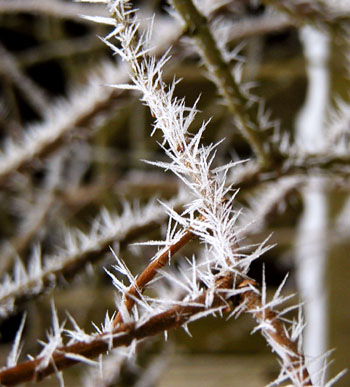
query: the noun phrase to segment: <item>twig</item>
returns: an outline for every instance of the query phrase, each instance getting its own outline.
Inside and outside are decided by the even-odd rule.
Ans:
[[[180,14],[186,24],[186,32],[189,36],[194,38],[199,47],[202,56],[207,66],[208,70],[213,77],[219,89],[225,98],[229,108],[238,122],[238,127],[253,149],[262,165],[267,166],[271,164],[274,158],[278,158],[276,154],[277,150],[272,148],[262,132],[257,110],[255,104],[252,108],[251,101],[243,92],[232,73],[230,66],[225,60],[210,30],[207,19],[200,13],[194,5],[191,0],[172,0],[173,5]]]
[[[38,381],[56,372],[81,362],[82,358],[79,360],[72,355],[78,355],[88,359],[92,359],[116,347],[129,345],[135,340],[139,340],[156,335],[165,331],[179,327],[185,324],[194,316],[204,311],[209,311],[205,303],[206,297],[205,291],[202,295],[187,305],[178,305],[162,313],[152,316],[145,322],[139,325],[135,322],[129,323],[120,323],[110,332],[92,336],[90,341],[80,342],[65,346],[56,349],[52,355],[51,361],[46,367],[40,367],[44,359],[41,357],[28,361],[22,363],[17,366],[0,371],[0,384],[7,386],[11,386],[28,381]],[[216,292],[209,308],[225,307],[229,307],[229,303],[225,299],[221,292]],[[230,274],[226,276],[219,278],[217,289],[231,289],[233,284],[233,278]]]
[[[139,340],[156,335],[170,329],[181,327],[203,312],[214,313],[219,310],[227,312],[235,305],[237,311],[243,309],[252,314],[260,323],[264,323],[263,335],[272,343],[274,349],[281,347],[279,354],[285,366],[289,367],[289,371],[296,376],[303,386],[310,386],[309,376],[304,363],[304,358],[299,353],[295,344],[286,334],[285,328],[275,312],[270,308],[264,308],[260,294],[256,291],[257,283],[253,280],[234,275],[230,273],[223,276],[217,274],[216,289],[209,305],[207,303],[208,295],[206,291],[194,300],[182,305],[178,305],[164,312],[151,316],[144,322],[139,324],[135,322],[127,323],[118,323],[111,332],[107,332],[93,336],[89,336],[89,339],[58,348],[54,351],[48,364],[43,366],[44,358],[40,357],[20,364],[14,367],[6,369],[0,372],[0,383],[6,386],[10,386],[29,381],[39,381],[51,374],[88,359],[92,359],[116,347],[123,346],[128,346],[135,340]]]
[[[0,54],[2,59],[0,66],[0,72],[8,76],[11,80],[22,93],[24,97],[34,110],[40,115],[47,109],[48,96],[45,90],[44,90],[21,71],[15,59],[11,53],[0,43]]]
[[[135,282],[124,296],[124,304],[127,311],[131,310],[135,303],[135,297],[138,297],[139,293],[142,293],[149,282],[153,280],[157,273],[172,257],[175,254],[192,239],[196,236],[190,230],[185,230],[180,238],[162,251],[144,270],[137,278]],[[122,322],[122,317],[120,312],[118,312],[113,322],[114,326]]]
[[[24,1],[20,0],[13,0],[9,1],[5,0],[0,0],[0,12],[3,13],[33,12],[62,18],[77,20],[83,22],[80,16],[81,14],[99,16],[106,16],[105,10],[101,7],[89,5],[87,7],[77,3],[73,3],[57,0],[39,1],[41,0],[28,0]]]
[[[342,19],[346,19],[344,10],[338,14],[337,9],[337,4],[333,5],[332,1],[308,0],[303,1],[279,0],[263,0],[267,5],[271,5],[280,11],[286,14],[293,19],[302,24],[308,23],[315,24],[323,23],[329,26],[337,27],[335,22],[338,22]]]
[[[46,291],[52,290],[52,285],[62,277],[68,279],[73,277],[89,263],[93,263],[101,259],[108,250],[111,244],[118,242],[123,246],[146,232],[153,230],[167,216],[162,206],[151,203],[143,208],[135,210],[127,206],[119,217],[104,210],[92,225],[90,233],[85,234],[77,230],[66,230],[66,242],[65,251],[59,254],[45,257],[43,264],[40,249],[35,249],[29,263],[27,271],[19,261],[15,264],[14,272],[22,275],[15,275],[13,279],[6,277],[0,285],[0,316],[6,316],[14,310],[14,306],[20,303],[36,297]],[[176,199],[173,204],[177,204]]]
[[[252,314],[257,321],[261,326],[261,330],[263,335],[271,346],[277,353],[281,359],[285,369],[294,380],[298,382],[297,386],[312,386],[310,376],[306,368],[304,356],[299,351],[297,346],[286,333],[286,329],[284,325],[278,317],[277,313],[270,308],[265,307],[260,295],[256,290],[258,284],[253,280],[249,279],[245,279],[237,286],[240,288],[251,287],[251,290],[241,293],[241,302],[244,307],[246,312]]]
[[[0,271],[1,276],[13,266],[13,261],[14,257],[22,252],[32,242],[34,237],[46,221],[50,214],[53,207],[54,207],[56,198],[54,192],[44,192],[39,198],[39,200],[34,204],[32,209],[27,213],[23,221],[18,228],[16,235],[0,251],[1,256]]]
[[[321,175],[337,178],[341,177],[346,178],[350,178],[350,157],[347,155],[328,154],[294,154],[286,155],[286,161],[275,165],[271,168],[266,169],[253,161],[241,166],[241,168],[237,168],[228,179],[231,183],[233,188],[238,188],[241,190],[251,190],[258,186],[267,182],[271,182],[276,181],[287,176],[300,176]]]
[[[110,103],[111,98],[114,94],[114,90],[101,87],[102,84],[125,79],[126,75],[111,65],[106,63],[104,64],[99,64],[99,70],[91,73],[89,77],[90,81],[89,85],[76,90],[65,100],[62,99],[46,107],[45,112],[45,117],[42,123],[33,125],[26,129],[25,134],[22,139],[10,142],[4,146],[3,150],[0,154],[0,180],[2,181],[15,172],[32,162],[35,158],[46,157],[52,154],[56,149],[69,141],[73,131],[79,126],[83,127],[86,126],[90,119],[106,108]]]
[[[96,41],[95,33],[90,35],[76,38],[66,39],[41,43],[40,45],[29,48],[20,52],[15,55],[15,58],[19,67],[29,67],[43,62],[66,57],[75,56],[86,53],[101,50],[101,42]]]
[[[265,14],[258,17],[248,17],[241,20],[230,23],[227,27],[229,39],[231,41],[237,41],[251,37],[255,36],[259,36],[271,33],[278,32],[282,31],[286,29],[294,26],[293,21],[286,17],[282,17],[278,15],[265,15]]]

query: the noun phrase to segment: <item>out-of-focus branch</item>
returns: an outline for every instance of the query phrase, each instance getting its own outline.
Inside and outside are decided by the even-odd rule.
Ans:
[[[48,96],[44,90],[42,89],[33,81],[21,71],[18,65],[16,60],[10,52],[0,43],[0,53],[1,57],[0,68],[0,73],[3,73],[3,75],[8,76],[11,80],[22,93],[25,98],[30,105],[34,108],[36,112],[40,115],[46,110],[47,106]]]
[[[350,6],[346,9],[337,8],[337,4],[331,0],[322,1],[318,0],[299,0],[295,1],[291,0],[263,0],[263,3],[273,6],[278,10],[286,14],[296,21],[303,24],[307,23],[312,24],[316,24],[323,23],[329,26],[336,27],[335,22],[339,22],[343,19],[349,19],[350,15]]]
[[[260,163],[265,166],[270,165],[276,156],[277,151],[268,140],[261,130],[261,123],[259,119],[258,110],[253,102],[242,89],[235,78],[228,63],[225,60],[222,53],[217,45],[214,37],[211,32],[207,19],[199,12],[191,0],[172,0],[172,4],[182,17],[186,25],[186,33],[195,40],[208,70],[224,97],[228,106],[238,123],[238,127],[256,154]]]
[[[102,88],[101,84],[125,79],[126,75],[113,67],[109,64],[100,64],[98,69],[90,74],[90,85],[75,91],[65,100],[61,100],[50,105],[48,104],[43,112],[45,118],[42,123],[30,126],[21,140],[9,142],[5,145],[3,150],[0,154],[0,180],[3,181],[10,175],[32,162],[35,158],[46,157],[51,154],[60,146],[70,140],[75,128],[86,126],[90,120],[109,106],[112,97],[115,93],[113,89],[109,88]],[[81,129],[78,135],[82,135]]]
[[[89,263],[93,263],[102,258],[113,243],[120,243],[120,246],[124,246],[137,237],[156,228],[167,216],[162,206],[151,204],[135,211],[131,208],[126,208],[121,216],[115,216],[104,210],[99,218],[95,220],[90,233],[86,234],[75,230],[66,230],[66,242],[65,251],[55,255],[44,257],[43,264],[40,250],[35,250],[26,270],[19,261],[16,265],[14,271],[21,272],[21,276],[15,276],[13,280],[6,278],[0,285],[0,316],[4,317],[13,311],[15,305],[36,297],[44,292],[53,289],[54,282],[59,282],[59,278],[71,278],[83,269]],[[182,241],[173,249],[180,248]],[[168,259],[167,254],[163,260]]]
[[[83,54],[97,50],[102,48],[101,42],[97,41],[95,34],[90,34],[92,35],[68,39],[45,42],[37,46],[29,48],[18,53],[14,56],[19,67],[25,67],[35,65],[50,60]]]
[[[24,1],[20,0],[0,0],[0,13],[16,13],[23,12],[38,13],[52,16],[60,18],[76,20],[80,22],[87,22],[82,20],[80,16],[81,14],[95,16],[106,16],[106,12],[103,7],[94,6],[90,4],[86,6],[78,3],[69,2],[58,0],[48,0],[44,1],[38,0],[28,0]]]
[[[350,158],[345,155],[319,154],[314,154],[297,156],[293,155],[286,157],[286,161],[275,165],[271,168],[264,168],[254,162],[249,163],[236,170],[229,179],[233,188],[239,188],[242,190],[250,190],[258,186],[263,183],[274,181],[286,176],[301,175],[307,176],[312,175],[322,175],[336,178],[337,179],[341,178],[348,179],[350,176]]]

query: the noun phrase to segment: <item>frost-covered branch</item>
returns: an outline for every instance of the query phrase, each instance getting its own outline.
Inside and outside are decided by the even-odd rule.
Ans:
[[[333,154],[329,152],[309,154],[304,152],[297,153],[293,151],[286,157],[286,161],[281,163],[271,170],[266,170],[254,162],[248,162],[230,173],[228,180],[232,185],[232,189],[239,189],[248,191],[260,186],[265,183],[270,182],[276,182],[289,176],[299,177],[313,175],[322,175],[332,180],[341,177],[347,180],[350,176],[350,157],[344,152],[348,149],[344,146],[345,142],[342,143],[338,154]],[[338,150],[334,145],[334,150]]]
[[[42,89],[34,82],[27,76],[21,70],[12,54],[0,43],[0,53],[2,60],[0,66],[0,73],[6,74],[16,86],[20,90],[21,90],[24,96],[30,105],[36,110],[39,115],[46,110],[47,102],[48,97],[43,89]]]
[[[141,274],[140,274],[132,285],[124,295],[124,305],[125,309],[129,312],[135,304],[135,298],[138,298],[140,293],[144,291],[148,283],[150,283],[166,263],[169,262],[172,257],[176,253],[191,240],[195,238],[195,235],[189,229],[182,232],[175,240],[171,242],[169,246],[160,251],[151,261]],[[114,325],[120,324],[123,320],[120,312],[118,312],[114,320]]]
[[[107,353],[113,348],[129,345],[136,341],[159,334],[168,330],[180,327],[201,314],[213,314],[229,307],[229,302],[225,300],[225,289],[231,297],[233,276],[229,275],[218,279],[217,284],[218,292],[207,296],[209,292],[205,292],[194,300],[176,306],[161,313],[155,314],[141,320],[125,323],[120,323],[116,328],[111,329],[112,325],[110,320],[107,331],[91,335],[84,334],[79,328],[68,332],[72,339],[70,344],[62,346],[62,337],[63,327],[59,326],[57,319],[54,315],[54,335],[42,352],[46,354],[46,347],[50,352],[48,356],[41,356],[0,371],[0,383],[5,386],[10,386],[29,381],[38,381],[61,370],[81,362],[89,363],[89,359],[95,359],[98,355]],[[211,304],[208,304],[208,297]]]
[[[171,84],[165,84],[164,76],[170,62],[169,51],[159,58],[154,56],[152,29],[143,29],[144,24],[153,25],[153,20],[136,11],[128,0],[82,0],[86,2],[106,4],[110,17],[88,15],[86,19],[111,26],[112,30],[103,40],[122,61],[110,68],[112,77],[101,76],[97,82],[113,86],[99,85],[98,92],[88,91],[88,105],[77,110],[75,103],[64,103],[66,122],[59,114],[60,130],[55,140],[42,141],[40,133],[30,133],[28,142],[10,143],[16,157],[7,151],[9,169],[2,176],[23,177],[13,173],[62,144],[73,126],[82,126],[97,114],[104,105],[108,105],[115,89],[136,93],[152,114],[145,120],[141,109],[134,110],[134,101],[118,118],[118,128],[138,127],[119,139],[128,143],[133,158],[140,148],[134,137],[137,128],[142,145],[146,143],[145,124],[153,119],[153,131],[163,154],[147,153],[148,164],[172,173],[183,183],[186,197],[181,197],[181,210],[172,202],[138,208],[127,207],[119,218],[104,210],[86,234],[66,228],[64,249],[43,259],[38,248],[26,269],[20,262],[16,265],[13,277],[5,278],[0,290],[0,305],[3,315],[10,313],[21,300],[37,296],[59,282],[60,277],[69,277],[86,265],[102,257],[115,242],[121,247],[140,234],[168,221],[168,227],[162,229],[164,240],[138,243],[159,248],[141,273],[137,274],[113,252],[116,259],[115,274],[109,267],[105,269],[116,289],[116,312],[110,317],[107,312],[105,323],[92,334],[86,332],[69,316],[74,329],[64,329],[53,307],[53,328],[47,333],[48,341],[36,357],[17,365],[23,321],[6,366],[0,372],[0,384],[14,385],[24,381],[36,381],[78,363],[97,364],[94,359],[110,353],[113,348],[126,347],[119,354],[135,355],[137,341],[180,327],[187,331],[189,323],[210,315],[229,313],[228,317],[239,317],[243,312],[252,315],[256,322],[256,327],[279,358],[281,371],[276,384],[289,380],[294,386],[307,386],[311,383],[301,343],[303,324],[301,316],[297,322],[288,320],[288,313],[299,307],[290,306],[279,312],[282,302],[290,298],[281,296],[283,281],[272,300],[267,301],[265,279],[261,287],[249,276],[251,264],[269,249],[265,242],[249,246],[246,239],[252,219],[242,216],[238,193],[244,201],[250,193],[255,195],[249,205],[258,226],[283,203],[285,197],[303,182],[305,175],[328,171],[330,176],[349,176],[350,161],[346,152],[323,151],[313,154],[302,151],[288,141],[278,143],[274,124],[270,122],[262,103],[249,93],[249,86],[240,82],[240,62],[234,54],[225,50],[233,40],[220,39],[217,34],[224,32],[216,16],[210,16],[211,6],[201,15],[198,11],[205,2],[172,0],[187,23],[186,33],[198,41],[210,73],[254,152],[258,159],[242,163],[233,161],[220,166],[216,155],[221,143],[210,143],[210,133],[206,132],[208,121],[198,125],[198,100],[190,108],[177,94],[175,78]],[[102,179],[97,178],[95,166],[89,156],[89,164],[80,175],[83,186],[75,185],[62,193],[63,202],[74,207],[73,222],[84,221],[82,211],[76,212],[94,197],[92,206],[84,209],[89,216],[97,211],[94,205],[115,200],[115,195],[128,196],[123,189],[123,180],[130,170],[124,168],[128,161],[127,157],[113,173],[103,173]],[[111,140],[103,161],[110,155],[113,163],[118,157],[111,152],[126,147],[110,135],[108,124],[106,129],[91,147],[96,153],[96,159],[101,160],[99,152]],[[153,177],[142,174],[143,184],[131,196],[140,195],[142,201],[150,195],[144,187],[152,187],[152,196],[157,189]],[[188,244],[197,249],[190,258],[182,257],[174,265],[172,257]],[[32,188],[34,198],[39,184],[33,177]],[[159,43],[163,48],[171,40],[168,35]],[[85,103],[86,95],[77,98],[77,106]],[[262,190],[251,191],[260,184],[267,189],[258,197]],[[73,158],[67,166],[78,171]],[[98,188],[106,194],[106,198],[97,197]],[[290,19],[280,25],[298,24]],[[243,1],[240,10],[249,14]],[[25,187],[24,182],[17,181],[17,187]],[[54,137],[56,131],[44,131]],[[214,7],[225,2],[211,2]],[[171,29],[179,37],[179,29]],[[236,66],[231,73],[231,64]]]
[[[327,25],[335,27],[335,21],[344,18],[349,17],[350,13],[350,9],[340,2],[329,0],[324,1],[316,0],[315,1],[305,0],[263,0],[263,2],[274,7],[299,22],[302,23],[318,24],[323,23]]]
[[[106,210],[102,211],[100,216],[93,222],[90,233],[85,234],[78,230],[65,230],[65,244],[60,253],[43,257],[39,248],[34,249],[27,268],[18,260],[15,265],[12,277],[6,274],[0,285],[0,317],[3,317],[14,311],[15,306],[21,302],[36,297],[44,292],[51,290],[60,277],[70,278],[89,264],[101,259],[108,250],[110,245],[117,243],[124,245],[140,235],[157,227],[166,217],[163,206],[152,203],[140,208],[125,205],[123,213],[119,216],[112,214]],[[169,205],[177,205],[184,200],[180,197]]]
[[[125,323],[120,323],[114,328],[111,319],[107,319],[104,329],[95,334],[87,335],[73,321],[74,329],[64,331],[60,325],[54,312],[54,327],[53,334],[44,348],[41,355],[31,360],[3,369],[0,373],[0,384],[7,386],[15,385],[27,381],[38,381],[52,374],[81,362],[90,364],[91,360],[102,354],[109,352],[112,348],[123,346],[129,346],[137,341],[174,329],[182,327],[186,330],[189,323],[201,317],[231,312],[231,315],[238,315],[244,311],[252,314],[259,323],[257,329],[261,330],[272,347],[278,354],[283,362],[284,375],[293,380],[295,386],[303,386],[310,385],[307,371],[304,364],[304,359],[295,343],[300,334],[300,325],[295,326],[293,334],[289,334],[284,324],[279,320],[280,316],[273,308],[282,302],[278,291],[272,301],[267,302],[265,291],[261,293],[257,290],[255,281],[230,274],[215,276],[215,289],[204,290],[194,299],[186,297],[185,302],[175,302],[175,306],[157,314],[151,306],[144,305],[146,311],[144,315],[136,321],[132,320]],[[67,345],[62,345],[62,336],[66,331],[71,339]],[[145,302],[141,300],[140,305]]]
[[[15,13],[22,12],[39,13],[56,17],[77,20],[81,21],[80,16],[81,13],[97,16],[95,15],[104,16],[106,14],[102,7],[95,6],[86,6],[84,7],[80,4],[72,3],[59,0],[50,0],[43,2],[39,0],[27,0],[23,2],[22,0],[13,0],[9,1],[5,0],[0,0],[0,13]]]
[[[103,84],[112,82],[125,80],[126,74],[119,69],[109,63],[105,63],[100,66],[98,71],[90,74],[89,79],[89,84],[79,89],[74,90],[68,98],[57,101],[43,111],[44,118],[42,123],[34,124],[27,128],[21,139],[15,140],[9,140],[5,142],[3,148],[0,153],[0,179],[3,179],[39,157],[47,156],[63,144],[66,144],[74,135],[74,130],[78,127],[88,123],[89,120],[103,110],[109,102],[113,91],[110,89],[105,90]],[[81,130],[79,135],[82,135]]]
[[[191,0],[172,0],[172,4],[182,17],[185,24],[187,34],[195,40],[210,76],[218,87],[235,119],[238,127],[253,149],[262,165],[266,167],[273,163],[278,156],[276,147],[270,142],[270,138],[266,136],[266,131],[274,129],[276,123],[270,121],[268,115],[264,110],[263,102],[250,94],[249,89],[245,86],[240,84],[240,65],[235,56],[225,51],[223,43],[218,44],[211,30],[206,17],[201,14]],[[228,61],[234,61],[236,68],[234,75]]]
[[[226,176],[228,171],[238,163],[232,163],[213,169],[214,151],[218,144],[205,147],[200,142],[206,126],[204,123],[197,134],[190,134],[189,128],[196,114],[196,105],[190,109],[186,107],[183,100],[179,100],[173,97],[175,82],[169,87],[162,81],[162,71],[169,57],[165,56],[158,62],[148,55],[148,35],[139,35],[137,18],[128,1],[113,1],[108,3],[112,19],[106,23],[112,24],[115,19],[115,28],[107,38],[106,43],[129,64],[133,85],[116,85],[116,87],[134,90],[141,92],[141,100],[148,105],[155,120],[154,129],[161,131],[163,138],[162,147],[172,162],[152,162],[152,164],[170,170],[179,177],[191,192],[193,199],[184,213],[179,215],[169,208],[168,212],[175,222],[188,230],[178,236],[178,241],[189,240],[195,235],[205,244],[207,250],[205,266],[209,267],[205,273],[195,272],[191,286],[183,284],[184,289],[190,289],[189,297],[199,291],[195,281],[205,283],[209,293],[214,297],[214,271],[225,273],[232,277],[234,291],[249,270],[250,263],[266,250],[262,244],[254,254],[244,255],[239,245],[238,232],[236,225],[237,213],[231,209],[235,197],[230,187],[226,187]],[[280,322],[269,325],[271,315],[263,300],[258,305],[256,300],[251,302],[252,297],[248,296],[240,307],[244,310],[244,305],[256,315],[264,335],[269,340],[273,337],[274,350],[282,345],[281,358],[293,348],[295,357],[291,356],[287,367],[294,374],[295,368],[304,370],[299,379],[305,386],[309,381],[303,358],[290,342],[289,338],[285,335]],[[124,322],[135,303],[143,302],[142,292],[145,282],[134,278],[122,262],[118,262],[118,270],[129,278],[132,286],[128,288],[115,277],[112,277],[115,284],[124,296],[118,316],[113,323],[117,327]],[[173,253],[168,247],[160,253],[162,267]],[[153,262],[156,270],[151,270],[151,280],[159,269],[157,257]],[[115,37],[119,44],[115,45],[110,41]],[[176,232],[174,228],[169,227],[168,234]],[[299,360],[298,365],[293,364],[297,356]],[[147,269],[141,276],[147,277]],[[261,312],[256,312],[257,308],[265,309]],[[212,304],[206,300],[208,307]],[[274,332],[277,325],[279,330]],[[171,245],[176,246],[177,241]]]
[[[280,297],[281,285],[274,298],[269,304],[266,300],[266,287],[264,283],[262,292],[258,291],[256,282],[251,280],[244,280],[238,287],[249,287],[252,289],[242,293],[241,297],[242,301],[241,308],[246,312],[251,314],[259,324],[254,331],[261,330],[261,332],[271,347],[273,351],[277,353],[281,361],[281,372],[277,382],[279,383],[289,378],[292,381],[294,386],[313,386],[305,364],[305,360],[302,351],[300,337],[303,327],[301,318],[297,323],[292,324],[292,332],[288,331],[280,318],[282,313],[278,313],[272,308],[284,301]]]

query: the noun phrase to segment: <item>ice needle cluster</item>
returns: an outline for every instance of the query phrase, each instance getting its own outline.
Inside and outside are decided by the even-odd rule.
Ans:
[[[191,282],[185,274],[175,278],[163,273],[165,277],[187,292],[187,296],[183,301],[194,303],[204,292],[206,309],[202,313],[206,314],[216,312],[222,308],[211,308],[215,292],[221,292],[226,298],[247,291],[246,287],[239,289],[235,288],[235,283],[245,277],[253,260],[257,258],[268,248],[263,244],[259,246],[251,253],[246,254],[247,246],[241,247],[240,230],[237,226],[237,218],[240,214],[234,210],[235,193],[226,181],[227,172],[237,164],[235,162],[215,168],[215,152],[220,143],[204,146],[201,141],[207,123],[203,123],[201,127],[195,134],[190,129],[197,112],[196,104],[189,108],[185,106],[185,101],[174,96],[176,80],[170,85],[165,84],[162,77],[164,67],[169,59],[169,53],[157,60],[149,54],[150,49],[149,44],[151,29],[146,33],[140,33],[136,13],[128,1],[106,1],[111,17],[110,19],[96,19],[97,22],[115,25],[115,29],[104,39],[105,43],[129,65],[131,84],[113,85],[118,88],[132,90],[140,93],[142,102],[148,106],[154,119],[154,131],[161,131],[163,138],[161,146],[171,161],[149,163],[171,171],[180,178],[192,196],[183,213],[179,214],[168,207],[168,212],[173,221],[167,233],[166,247],[175,243],[182,236],[179,226],[184,230],[189,230],[198,237],[205,247],[201,260],[195,258],[190,264]],[[146,311],[146,318],[161,311],[152,309],[146,298],[139,294],[135,298],[135,302]],[[230,289],[218,289],[218,278],[225,275],[232,275],[233,281]],[[131,285],[136,281],[120,261],[116,270],[128,277]],[[277,329],[263,318],[259,328],[268,332]],[[129,290],[114,275],[113,280],[119,291],[125,294]],[[263,302],[257,309],[253,309],[252,313],[256,314],[269,309],[271,305]],[[123,312],[123,320],[127,319],[128,310]],[[287,367],[288,354],[283,358]],[[199,288],[198,283],[205,284],[204,288]],[[270,345],[274,345],[274,340],[270,340]],[[275,350],[281,354],[281,348]],[[162,308],[167,303],[163,300]],[[268,337],[273,337],[267,332]]]
[[[15,299],[11,292],[21,294],[16,287],[23,287],[37,293],[43,290],[43,281],[53,281],[70,261],[78,262],[76,255],[80,254],[82,259],[87,255],[98,254],[114,242],[122,240],[131,227],[141,227],[148,222],[160,220],[164,211],[169,217],[169,224],[164,242],[148,242],[160,246],[159,250],[143,273],[136,277],[119,256],[113,252],[116,262],[114,270],[106,269],[118,292],[117,312],[110,316],[107,312],[105,322],[94,334],[85,333],[70,316],[73,328],[68,330],[59,324],[56,312],[53,306],[53,328],[41,353],[23,365],[29,370],[23,378],[36,379],[60,370],[70,365],[81,362],[95,364],[92,358],[110,351],[115,347],[126,346],[125,356],[134,356],[137,341],[182,326],[186,331],[190,322],[208,315],[220,315],[230,310],[229,316],[237,317],[244,312],[250,313],[257,322],[256,331],[261,331],[267,342],[280,358],[281,372],[275,384],[289,380],[296,386],[312,385],[302,350],[301,334],[303,327],[302,319],[291,321],[284,317],[291,309],[277,312],[278,307],[289,298],[281,296],[282,284],[271,301],[267,301],[265,280],[261,287],[248,276],[251,263],[271,247],[265,242],[254,246],[247,246],[243,238],[245,227],[236,220],[241,216],[235,205],[236,190],[226,181],[229,171],[238,165],[235,161],[218,167],[215,157],[220,142],[203,146],[202,139],[208,122],[204,122],[195,133],[191,127],[197,114],[197,102],[191,107],[186,107],[185,100],[175,96],[176,79],[169,85],[163,81],[164,70],[170,58],[169,51],[159,58],[152,56],[150,43],[152,28],[142,33],[136,11],[128,0],[81,0],[93,3],[105,3],[111,17],[87,17],[95,22],[109,25],[115,28],[103,40],[128,67],[130,83],[109,85],[113,87],[138,93],[143,104],[147,105],[154,120],[152,133],[161,132],[162,138],[160,145],[169,161],[147,161],[148,163],[173,173],[181,180],[186,190],[187,201],[181,213],[174,210],[174,203],[164,203],[160,206],[154,205],[141,211],[127,207],[120,218],[114,218],[104,211],[99,221],[95,221],[90,234],[68,233],[64,258],[54,257],[49,259],[42,265],[39,251],[35,252],[31,267],[27,271],[18,263],[15,277],[7,281],[0,289],[0,301],[4,299],[1,313],[5,313],[13,307]],[[170,263],[175,250],[185,238],[189,240],[198,238],[202,247],[201,253],[183,261],[175,271],[167,270],[165,263]],[[19,339],[17,339],[6,369],[0,372],[0,383],[9,383],[18,355]],[[151,284],[155,286],[152,296],[143,294],[143,290]],[[285,189],[286,192],[297,183],[293,180]],[[272,205],[279,199],[272,197]],[[69,337],[68,343],[62,336]]]

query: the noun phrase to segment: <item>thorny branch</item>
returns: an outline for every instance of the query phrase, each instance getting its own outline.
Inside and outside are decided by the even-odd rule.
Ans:
[[[249,287],[252,289],[241,294],[241,300],[246,312],[252,314],[259,324],[267,324],[271,326],[263,331],[263,335],[267,338],[267,341],[274,341],[283,350],[278,354],[282,360],[290,364],[289,371],[292,372],[294,367],[296,378],[301,386],[312,386],[311,379],[305,364],[304,356],[300,354],[297,345],[286,334],[285,328],[278,316],[276,312],[269,308],[265,308],[261,299],[261,295],[256,291],[257,285],[256,281],[249,279],[244,279],[238,286],[238,288]],[[285,356],[288,359],[284,359]]]
[[[220,92],[224,95],[227,104],[230,110],[238,122],[238,127],[254,150],[260,162],[263,166],[269,166],[275,157],[277,157],[276,150],[268,140],[262,136],[264,135],[261,129],[261,121],[264,121],[258,115],[255,105],[251,105],[249,98],[242,90],[235,78],[229,65],[223,57],[222,53],[219,49],[211,32],[206,18],[197,9],[191,0],[172,0],[173,5],[180,14],[186,24],[187,34],[195,39],[199,47],[200,51],[209,71],[218,87]]]
[[[80,338],[77,326],[75,331],[66,331],[71,338],[67,344],[63,344],[62,336],[63,328],[57,329],[60,343],[53,347],[48,344],[44,349],[53,349],[49,355],[42,355],[16,366],[12,364],[0,372],[0,384],[12,385],[31,380],[39,381],[43,378],[80,362],[86,362],[119,346],[131,346],[134,342],[181,326],[186,328],[189,323],[206,315],[231,311],[236,316],[243,312],[253,315],[264,337],[281,359],[281,369],[294,384],[300,386],[312,385],[301,348],[296,344],[298,337],[292,336],[274,307],[283,301],[279,296],[272,305],[266,302],[264,291],[260,291],[256,282],[247,276],[251,262],[264,251],[263,243],[259,247],[260,251],[256,254],[243,254],[237,242],[238,231],[235,222],[237,215],[233,209],[234,189],[240,187],[254,186],[263,182],[274,180],[289,174],[306,173],[317,170],[330,170],[338,174],[348,175],[349,156],[333,154],[327,158],[322,155],[285,154],[270,140],[271,136],[261,131],[260,125],[262,121],[266,124],[264,129],[272,129],[269,122],[257,103],[232,73],[230,64],[212,33],[209,20],[201,15],[191,0],[173,0],[173,4],[186,22],[186,33],[195,39],[201,50],[210,72],[251,148],[257,155],[257,162],[249,163],[239,179],[233,174],[233,184],[229,186],[226,176],[235,162],[218,168],[211,167],[217,144],[203,147],[201,139],[206,123],[195,134],[187,131],[197,113],[196,106],[187,109],[184,101],[174,97],[175,82],[169,87],[162,80],[162,71],[169,58],[166,54],[158,61],[149,55],[148,32],[140,34],[138,30],[139,21],[130,2],[123,0],[111,1],[95,0],[108,4],[112,18],[95,18],[112,26],[116,29],[105,39],[106,43],[130,65],[133,84],[114,85],[125,90],[135,90],[142,93],[141,100],[147,104],[155,121],[154,130],[161,130],[163,137],[162,147],[171,162],[151,162],[156,166],[170,170],[182,180],[193,196],[181,215],[168,208],[168,213],[177,226],[173,229],[169,226],[168,235],[172,234],[180,224],[183,228],[176,239],[167,238],[166,245],[128,288],[124,287],[122,303],[118,305],[119,311],[103,331]],[[166,303],[166,310],[157,307],[148,309],[147,313],[138,315],[140,305],[148,299],[141,294],[170,259],[184,246],[196,237],[204,246],[207,271],[193,270],[192,287],[182,300]],[[86,123],[108,104],[113,92],[109,91],[88,106],[62,125],[57,136],[46,139],[33,154],[24,152],[24,157],[10,162],[10,168],[0,170],[0,178],[4,179],[30,162],[36,157],[44,156],[61,145],[65,139],[65,133],[78,124]],[[47,273],[41,266],[39,280],[44,284],[58,274],[72,273],[87,262],[98,258],[115,238],[103,228],[101,235],[110,235],[86,251],[81,247],[72,261]],[[142,231],[153,227],[155,223],[151,222],[136,226],[124,235],[123,243]],[[25,297],[36,284],[29,281],[23,287]],[[117,38],[117,44],[110,43],[112,38]],[[12,299],[14,295],[10,294],[5,297]],[[23,294],[16,289],[17,296]],[[223,200],[228,193],[229,200]],[[40,3],[33,1],[34,7]],[[192,269],[197,263],[193,261]]]
[[[164,249],[161,253],[157,255],[145,269],[137,278],[135,282],[124,296],[124,304],[127,311],[131,310],[135,303],[135,297],[139,297],[139,294],[143,292],[147,284],[155,277],[157,273],[171,258],[175,254],[185,245],[192,239],[196,236],[189,230],[185,230],[180,238],[175,242],[168,247]],[[120,312],[118,312],[113,322],[114,326],[122,322],[122,317]]]
[[[22,363],[15,367],[0,372],[0,383],[6,386],[11,386],[28,381],[38,381],[52,374],[62,370],[86,359],[92,359],[117,347],[128,346],[135,340],[139,340],[159,334],[166,331],[184,326],[202,312],[216,313],[221,311],[228,312],[233,308],[240,309],[243,305],[246,311],[252,313],[257,320],[264,321],[271,324],[271,339],[277,341],[281,347],[288,351],[291,362],[291,367],[295,367],[296,371],[302,370],[302,376],[306,386],[309,379],[308,373],[303,363],[303,356],[299,354],[294,342],[285,334],[283,324],[277,320],[277,315],[273,310],[267,309],[261,312],[262,303],[254,281],[235,276],[230,273],[223,276],[218,274],[213,298],[210,306],[206,305],[207,294],[206,290],[199,297],[185,305],[178,305],[164,312],[150,317],[147,321],[140,324],[134,323],[118,323],[112,331],[93,336],[89,342],[78,342],[58,348],[53,352],[50,363],[43,367],[43,358],[38,358]],[[232,296],[232,291],[236,287],[237,293],[241,296]]]
[[[73,358],[69,358],[69,354],[79,355],[89,359],[94,358],[99,355],[107,352],[113,348],[120,346],[127,346],[131,344],[133,340],[140,340],[144,338],[153,336],[173,328],[177,328],[186,323],[192,317],[208,309],[205,304],[206,295],[205,291],[202,295],[187,305],[178,305],[164,312],[151,317],[145,322],[138,326],[136,322],[128,323],[118,323],[116,327],[110,332],[101,334],[91,339],[91,342],[81,342],[59,348],[53,353],[51,362],[44,368],[39,367],[44,358],[38,358],[34,360],[25,362],[15,367],[0,372],[0,383],[7,386],[15,385],[27,381],[34,380],[38,381],[51,374],[75,364],[81,361]],[[233,282],[233,278],[231,274],[218,280],[218,285],[217,290],[232,288]],[[215,308],[229,305],[223,296],[218,292],[216,292],[210,308]]]

